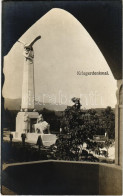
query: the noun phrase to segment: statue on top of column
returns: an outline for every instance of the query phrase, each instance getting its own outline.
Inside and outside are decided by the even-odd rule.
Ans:
[[[33,64],[34,53],[33,49],[33,45],[37,40],[41,38],[41,36],[37,36],[35,39],[30,42],[31,43],[26,44],[23,42],[18,40],[18,42],[22,43],[24,46],[24,50],[23,54],[27,62],[28,59],[29,60],[31,64],[32,62]]]

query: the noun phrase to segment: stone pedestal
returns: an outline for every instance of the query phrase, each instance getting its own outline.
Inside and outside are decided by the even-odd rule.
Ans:
[[[28,115],[29,121],[29,130],[27,131],[32,132],[33,132],[33,126],[32,128],[33,124],[35,124],[37,121],[38,116],[39,118],[39,113],[37,112],[20,112],[17,114],[16,121],[16,127],[15,138],[21,139],[21,134],[24,133],[25,133],[25,121],[24,123],[25,114]]]

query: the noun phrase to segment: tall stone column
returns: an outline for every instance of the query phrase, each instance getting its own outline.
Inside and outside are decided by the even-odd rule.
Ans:
[[[122,158],[123,152],[122,150],[123,146],[122,148],[123,132],[123,100],[122,102],[123,98],[123,80],[118,80],[117,83],[117,89],[118,87],[116,94],[117,99],[117,103],[115,107],[115,164],[118,165],[122,166]]]
[[[21,109],[28,110],[33,110],[34,108],[34,98],[35,100],[34,83],[34,55],[33,48],[31,49],[25,48],[24,53],[24,62],[23,75],[22,92],[22,96]]]
[[[24,62],[23,75],[22,92],[22,96],[21,109],[25,111],[32,111],[34,108],[35,97],[34,84],[34,55],[33,46],[36,41],[42,37],[40,36],[36,37],[33,41],[30,42],[32,43],[26,44],[22,42],[21,42],[24,46],[24,53],[23,51],[24,58]]]
[[[41,36],[37,36],[32,42],[28,44],[26,44],[20,41],[24,46],[24,53],[23,51],[24,59],[23,75],[22,90],[22,95],[21,110],[22,111],[18,112],[16,119],[16,131],[14,135],[15,138],[17,138],[21,139],[21,134],[23,133],[32,132],[32,129],[33,123],[36,123],[39,113],[34,110],[35,106],[35,100],[34,81],[34,56],[33,45],[37,40],[41,38]],[[25,121],[25,117],[28,116],[28,121]],[[34,121],[36,122],[33,122]]]

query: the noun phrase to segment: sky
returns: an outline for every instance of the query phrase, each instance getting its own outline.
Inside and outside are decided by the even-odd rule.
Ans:
[[[68,105],[72,105],[71,98],[73,97],[77,97],[81,99],[81,102],[84,108],[103,108],[108,106],[115,107],[116,101],[116,81],[113,76],[111,71],[103,55],[99,49],[94,41],[79,21],[69,13],[62,9],[54,8],[47,13],[42,17],[22,35],[19,40],[28,43],[37,36],[41,34],[41,39],[36,42],[33,47],[34,49],[34,68],[35,90],[35,99],[40,102],[49,103]],[[16,42],[11,49],[8,54],[4,58],[4,66],[3,70],[5,75],[5,80],[2,93],[4,98],[11,99],[16,99],[21,98],[22,89],[23,67],[24,63],[23,50],[23,45],[18,42]],[[81,75],[77,75],[77,72],[97,72],[99,71],[104,72],[108,72],[109,75],[87,75],[89,76]]]

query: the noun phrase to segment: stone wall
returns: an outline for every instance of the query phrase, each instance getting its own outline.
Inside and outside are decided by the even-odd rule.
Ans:
[[[12,164],[2,171],[2,185],[9,189],[17,194],[24,194],[24,195],[28,194],[33,195],[31,194],[38,195],[36,194],[45,195],[53,195],[51,194],[60,195],[58,194],[65,195],[108,195],[108,194],[112,195],[116,195],[121,194],[121,189],[122,181],[121,170],[119,166],[114,166],[106,164],[90,163],[73,162],[57,161],[37,161],[37,162],[17,164]],[[6,193],[1,192],[4,194]]]

